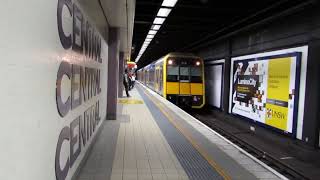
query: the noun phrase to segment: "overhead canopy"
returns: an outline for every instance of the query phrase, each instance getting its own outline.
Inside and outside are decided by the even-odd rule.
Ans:
[[[95,1],[89,0],[78,0],[82,6],[87,12],[90,17],[95,23],[101,33],[104,33],[108,27],[112,27],[119,28],[120,32],[120,51],[125,53],[125,57],[130,56],[131,50],[133,31],[134,20],[135,8],[135,0],[93,0]]]

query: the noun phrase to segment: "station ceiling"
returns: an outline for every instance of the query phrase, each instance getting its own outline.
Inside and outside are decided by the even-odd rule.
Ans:
[[[179,0],[163,24],[138,62],[138,66],[142,67],[156,60],[170,52],[193,52],[204,43],[211,41],[220,37],[231,33],[243,27],[250,25],[277,14],[285,12],[287,9],[292,8],[306,2],[308,0],[244,0],[240,1],[228,0],[222,0],[218,1],[212,0]],[[131,60],[135,60],[157,13],[162,4],[163,0],[136,0],[136,6],[134,24]]]

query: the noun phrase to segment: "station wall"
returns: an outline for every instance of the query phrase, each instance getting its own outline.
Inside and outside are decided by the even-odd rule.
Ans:
[[[307,51],[303,51],[306,58],[305,67],[301,69],[301,73],[305,74],[305,78],[300,80],[300,84],[305,91],[302,95],[300,92],[299,107],[298,115],[302,116],[300,122],[300,132],[297,132],[296,138],[301,140],[312,146],[318,146],[319,142],[319,115],[318,111],[319,107],[319,83],[317,80],[319,76],[319,60],[320,55],[319,51],[320,47],[320,20],[319,3],[316,5],[284,17],[275,19],[271,22],[252,27],[252,28],[241,32],[235,35],[227,37],[216,42],[211,43],[209,46],[197,50],[196,53],[208,61],[212,61],[220,59],[225,59],[225,66],[223,96],[223,106],[222,110],[226,113],[229,113],[230,97],[229,98],[230,86],[230,75],[232,58],[260,53],[270,53],[298,47],[306,47]]]
[[[30,0],[26,2],[6,1],[2,3],[0,14],[1,27],[0,32],[0,52],[1,56],[0,67],[1,96],[0,107],[1,118],[0,135],[1,148],[0,161],[0,179],[13,180],[21,179],[32,180],[67,180],[71,179],[92,143],[106,117],[107,93],[108,45],[106,40],[109,35],[96,29],[95,24],[76,1],[58,0]]]

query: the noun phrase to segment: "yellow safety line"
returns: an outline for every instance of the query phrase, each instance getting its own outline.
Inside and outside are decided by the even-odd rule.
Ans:
[[[167,118],[175,127],[177,129],[183,134],[192,145],[207,161],[225,180],[231,180],[231,177],[219,166],[203,148],[201,148],[191,136],[186,129],[185,129],[178,125],[179,124],[175,122],[173,117],[164,110],[162,105],[159,103],[155,102],[155,100],[147,93],[145,93],[149,98],[159,109]]]
[[[143,104],[143,101],[142,100],[134,99],[126,99],[120,98],[122,99],[118,99],[118,103],[123,104]]]

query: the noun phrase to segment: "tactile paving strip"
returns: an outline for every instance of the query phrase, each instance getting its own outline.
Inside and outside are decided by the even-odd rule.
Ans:
[[[223,179],[216,170],[211,167],[211,166],[183,135],[168,121],[166,117],[148,97],[144,93],[141,89],[137,88],[139,93],[150,110],[151,113],[162,132],[168,143],[172,149],[180,163],[182,167],[183,167],[189,178],[189,179],[194,180]]]
[[[123,104],[143,104],[143,101],[136,99],[129,99],[127,98],[123,99],[125,98],[120,98],[118,101],[118,103]]]

